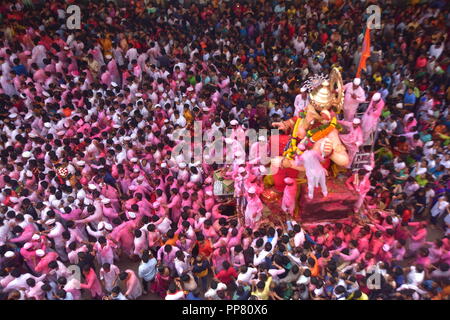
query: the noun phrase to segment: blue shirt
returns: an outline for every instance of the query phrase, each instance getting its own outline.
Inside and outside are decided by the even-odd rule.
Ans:
[[[104,182],[109,184],[113,186],[116,184],[116,181],[109,172],[106,172],[104,179]]]
[[[20,64],[21,65],[14,66],[12,69],[16,74],[20,76],[21,75],[27,75],[27,73],[26,69],[24,65]]]
[[[186,300],[203,300],[203,299],[199,297],[195,297],[193,293],[192,292],[188,292],[190,293],[186,296]]]
[[[407,91],[404,96],[404,103],[407,104],[415,104],[416,100],[416,96],[415,96],[414,92],[410,94]]]
[[[138,272],[139,277],[145,280],[146,281],[150,281],[154,279],[156,275],[156,269],[157,261],[154,257],[145,263],[143,262],[139,265]]]

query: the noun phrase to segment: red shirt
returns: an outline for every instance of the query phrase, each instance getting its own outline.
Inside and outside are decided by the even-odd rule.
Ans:
[[[218,279],[225,284],[228,284],[232,282],[233,280],[233,278],[237,278],[238,276],[237,272],[236,271],[233,267],[231,267],[226,270],[221,270],[218,274],[217,272],[216,278]]]
[[[411,218],[412,214],[411,210],[407,209],[405,209],[402,214],[402,222],[409,222]]]

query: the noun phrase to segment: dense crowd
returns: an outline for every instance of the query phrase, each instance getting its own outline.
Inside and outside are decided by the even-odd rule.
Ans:
[[[286,300],[448,299],[450,295],[450,271],[449,142],[450,61],[448,55],[450,18],[446,1],[360,1],[341,0],[315,1],[289,0],[205,1],[76,1],[81,9],[81,30],[68,30],[66,6],[75,1],[1,1],[0,12],[0,298],[11,300],[137,299]],[[370,169],[370,184],[354,213],[345,221],[304,225],[296,219],[274,223],[261,200],[267,166],[242,159],[242,154],[252,154],[269,142],[265,137],[239,151],[232,139],[251,129],[271,129],[272,123],[287,120],[302,111],[308,98],[301,85],[313,74],[328,74],[333,66],[341,68],[346,88],[353,88],[356,109],[339,118],[356,129],[370,110],[369,101],[384,103],[374,123],[373,146],[374,165],[356,173],[345,171],[349,188],[357,188],[357,179],[364,179]],[[209,137],[230,129],[234,136],[217,140],[236,158],[230,166],[194,160],[192,154],[171,155],[186,143],[181,133],[191,132],[198,120]],[[361,53],[368,4],[376,2],[381,6],[381,28],[371,31],[371,55],[360,77],[354,80]],[[215,195],[216,170],[235,181],[234,197],[225,198]],[[204,160],[212,157],[215,149],[192,143],[192,150],[204,150]],[[363,145],[361,139],[352,155]]]

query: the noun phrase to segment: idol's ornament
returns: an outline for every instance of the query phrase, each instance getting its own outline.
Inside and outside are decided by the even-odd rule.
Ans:
[[[344,96],[344,89],[341,74],[337,68],[333,68],[329,76],[319,75],[310,78],[305,82],[304,86],[307,90],[309,95],[309,103],[305,111],[286,121],[275,123],[273,125],[291,136],[284,150],[282,156],[275,158],[271,166],[282,168],[291,168],[300,171],[306,171],[306,178],[314,180],[314,185],[317,185],[319,177],[322,175],[332,162],[339,166],[346,167],[349,161],[349,157],[346,150],[339,137],[340,126],[337,121],[336,115],[341,112],[343,106]],[[321,189],[326,194],[326,190]]]

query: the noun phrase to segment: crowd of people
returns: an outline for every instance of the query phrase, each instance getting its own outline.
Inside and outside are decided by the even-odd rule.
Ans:
[[[66,7],[75,1],[1,1],[0,16],[0,299],[17,300],[135,299],[198,300],[289,300],[448,299],[450,295],[449,133],[450,69],[448,32],[450,19],[446,1],[375,1],[381,8],[381,27],[372,31],[371,55],[360,77],[354,79],[361,53],[368,1],[334,0],[322,1],[285,0],[209,1],[76,1],[81,10],[81,30],[68,29]],[[304,225],[298,218],[274,223],[261,200],[266,169],[256,161],[242,161],[242,154],[250,155],[269,142],[265,137],[239,151],[232,139],[251,129],[271,129],[273,123],[292,118],[304,109],[308,98],[302,85],[311,75],[329,72],[335,66],[341,68],[346,88],[344,112],[339,118],[353,136],[343,137],[352,158],[368,139],[373,139],[374,166],[370,168],[370,184],[348,220]],[[220,132],[224,140],[217,140],[236,158],[231,165],[194,161],[191,153],[172,156],[185,142],[181,133],[191,132],[198,121],[210,137]],[[215,194],[215,173],[219,169],[234,182],[234,197],[223,199]],[[353,172],[344,169],[349,188],[356,188],[368,171]],[[193,149],[205,151],[203,160],[213,156],[214,149],[194,144]],[[230,129],[233,136],[225,138],[225,130]]]

